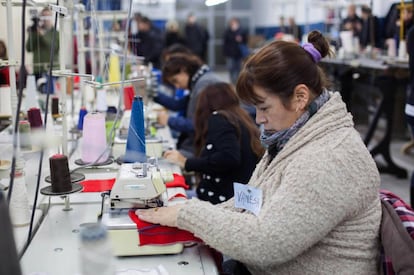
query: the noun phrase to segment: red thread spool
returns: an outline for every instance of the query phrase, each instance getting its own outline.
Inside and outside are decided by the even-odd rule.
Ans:
[[[132,86],[128,86],[124,87],[124,109],[127,110],[131,110],[132,106],[132,104],[135,94],[134,87]]]
[[[43,125],[40,110],[39,108],[30,108],[27,112],[30,125],[31,128],[41,128]]]

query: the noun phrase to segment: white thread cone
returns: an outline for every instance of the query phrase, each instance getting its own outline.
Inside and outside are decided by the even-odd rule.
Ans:
[[[86,109],[94,109],[91,106],[95,99],[95,93],[94,88],[90,85],[85,85],[84,89],[84,93],[85,103],[86,101],[89,105],[90,106]]]
[[[30,211],[29,202],[27,194],[27,190],[24,177],[24,174],[19,175],[15,176],[14,180],[13,189],[10,201],[9,208],[12,224],[15,226],[23,226],[29,224],[30,220]]]
[[[11,100],[11,88],[8,86],[2,86],[4,87],[0,87],[0,115],[3,116],[12,116],[12,110],[11,105],[12,107]]]
[[[406,59],[407,57],[407,45],[405,41],[400,41],[399,45],[398,54],[398,58],[401,59]]]
[[[395,42],[394,38],[390,38],[392,39],[387,39],[385,43],[386,43],[387,47],[387,56],[393,58],[397,57],[396,56],[397,51],[396,46],[396,40]]]
[[[25,106],[26,110],[28,110],[33,107],[38,108],[39,108],[38,97],[36,85],[35,75],[29,75],[27,76],[26,85],[26,89]]]
[[[106,112],[108,107],[107,106],[107,102],[106,91],[103,89],[99,89],[97,90],[96,101],[96,110],[99,112]]]

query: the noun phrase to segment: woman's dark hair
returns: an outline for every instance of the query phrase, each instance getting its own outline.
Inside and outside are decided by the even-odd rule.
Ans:
[[[224,82],[218,82],[207,86],[199,93],[196,110],[194,118],[195,132],[195,142],[196,154],[199,155],[205,144],[205,140],[208,129],[207,119],[214,111],[226,117],[229,122],[236,128],[240,138],[241,134],[240,125],[244,125],[248,131],[251,138],[251,147],[254,153],[260,158],[264,152],[264,149],[260,142],[259,136],[260,134],[258,128],[249,115],[240,105],[240,101],[232,85]]]
[[[244,101],[255,104],[263,100],[253,92],[253,86],[258,86],[264,89],[269,93],[277,95],[286,107],[292,95],[295,87],[300,84],[305,84],[315,95],[319,95],[324,87],[328,87],[329,83],[323,71],[315,62],[310,54],[303,48],[295,42],[278,41],[274,41],[263,47],[256,53],[251,56],[247,59],[239,76],[237,83],[236,89],[240,98]],[[323,57],[331,55],[328,41],[325,38],[319,31],[312,31],[308,36],[308,40]]]
[[[193,54],[183,53],[177,53],[170,56],[167,61],[163,64],[162,69],[162,82],[170,84],[168,80],[172,77],[181,72],[186,72],[189,76],[189,80],[190,82],[192,77],[204,63],[199,57]]]

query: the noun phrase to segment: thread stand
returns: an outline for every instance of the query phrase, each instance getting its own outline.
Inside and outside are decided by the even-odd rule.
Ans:
[[[77,182],[79,182],[85,179],[84,175],[80,173],[71,173],[70,178],[71,176],[71,180],[72,188],[70,191],[62,192],[54,192],[52,189],[52,185],[48,186],[45,187],[40,190],[41,194],[49,196],[60,196],[64,198],[64,206],[63,211],[69,211],[73,209],[70,206],[69,194],[80,192],[84,189],[82,185]],[[51,181],[51,177],[47,176],[45,179],[46,182],[52,183]]]
[[[64,196],[64,205],[65,207],[61,210],[66,211],[70,211],[73,209],[70,207],[70,203],[69,196]]]

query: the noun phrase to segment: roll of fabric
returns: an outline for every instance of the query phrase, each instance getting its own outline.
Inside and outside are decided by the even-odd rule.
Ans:
[[[84,117],[83,128],[83,134],[81,152],[81,157],[82,161],[86,163],[90,163],[94,162],[99,163],[105,162],[108,158],[109,154],[107,151],[107,143],[105,123],[105,116],[103,113],[93,112],[88,114]]]
[[[131,113],[131,117],[128,132],[125,157],[124,158],[124,162],[128,163],[137,162],[146,162],[146,152],[145,135],[144,114],[143,105],[143,101],[142,97],[134,97]]]

